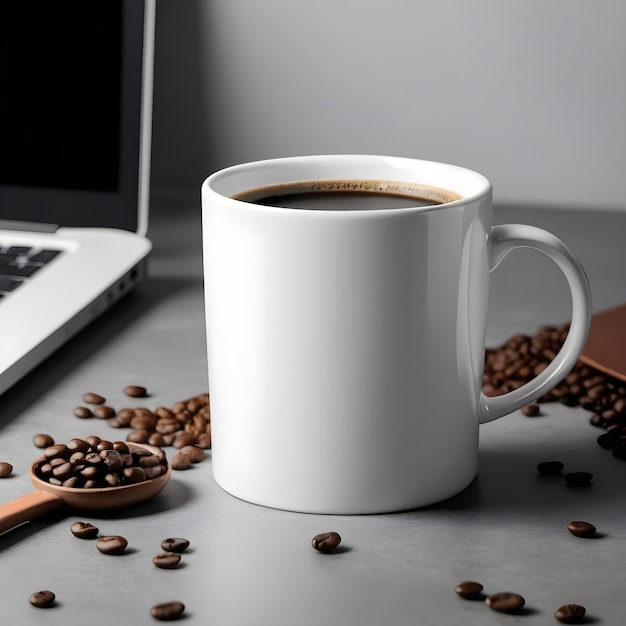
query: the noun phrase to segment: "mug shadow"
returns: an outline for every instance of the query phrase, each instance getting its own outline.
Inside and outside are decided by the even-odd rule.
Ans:
[[[623,481],[626,476],[626,465],[615,460],[595,443],[596,432],[590,426],[589,441],[580,441],[577,445],[557,440],[550,446],[548,453],[544,448],[541,458],[536,450],[513,445],[508,448],[490,448],[481,450],[479,454],[479,467],[477,475],[470,485],[460,493],[441,502],[415,509],[410,512],[500,512],[525,510],[529,515],[534,511],[543,514],[550,511],[567,510],[574,500],[594,498],[598,502],[611,502],[623,496]],[[551,476],[538,474],[537,463],[549,460],[560,460],[566,465],[561,473]],[[595,475],[590,484],[580,485],[569,485],[565,479],[566,472],[583,470]],[[602,538],[598,532],[593,538]]]

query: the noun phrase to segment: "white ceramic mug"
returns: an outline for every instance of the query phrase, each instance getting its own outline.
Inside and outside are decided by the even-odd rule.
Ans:
[[[591,313],[590,290],[582,267],[566,246],[551,233],[523,224],[492,226],[491,184],[482,175],[456,166],[404,158],[358,155],[336,155],[284,158],[239,165],[216,172],[203,183],[202,193],[209,387],[211,401],[214,479],[224,490],[243,500],[276,508],[312,513],[353,514],[389,512],[428,505],[456,494],[470,484],[477,473],[478,425],[522,408],[554,387],[576,363],[587,337]],[[508,252],[517,247],[530,247],[546,253],[562,269],[572,293],[571,329],[561,351],[544,371],[520,388],[499,397],[487,397],[481,392],[490,273]],[[294,181],[339,179],[402,181],[450,190],[461,199],[427,207],[346,211],[276,208],[233,199],[233,195],[254,188]]]

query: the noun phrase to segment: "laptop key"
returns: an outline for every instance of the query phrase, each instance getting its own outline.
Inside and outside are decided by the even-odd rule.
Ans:
[[[29,257],[29,262],[47,263],[56,257],[60,252],[60,250],[44,249]]]
[[[28,254],[28,253],[31,249],[31,247],[23,246],[12,246],[6,251],[10,254],[16,255],[23,255]]]
[[[10,292],[21,284],[22,282],[21,280],[8,277],[0,276],[0,292]]]
[[[5,265],[0,267],[0,275],[6,276],[27,277],[31,277],[43,265],[25,265],[21,266],[15,265]]]

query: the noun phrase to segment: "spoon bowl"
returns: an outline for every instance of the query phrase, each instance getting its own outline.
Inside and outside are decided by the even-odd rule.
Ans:
[[[73,512],[92,513],[121,509],[146,502],[162,491],[171,478],[171,466],[167,463],[165,472],[157,477],[136,483],[112,487],[82,488],[73,488],[54,485],[42,479],[37,475],[36,468],[42,459],[38,458],[32,463],[29,470],[29,475],[34,488],[32,492],[0,506],[0,533],[10,529],[26,521],[31,521],[56,510],[64,507]],[[145,444],[132,444],[146,449],[155,454],[163,454],[162,449]]]

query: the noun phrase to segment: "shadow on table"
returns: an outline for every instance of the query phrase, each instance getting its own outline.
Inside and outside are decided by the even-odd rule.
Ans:
[[[199,280],[183,280],[176,278],[151,277],[123,298],[107,311],[87,326],[1,396],[0,429],[26,410],[33,402],[52,388],[110,341],[125,328],[138,320],[156,306],[194,284],[199,284]]]
[[[608,451],[600,449],[595,440],[597,433],[590,425],[589,439],[581,441],[574,445],[570,442],[555,440],[547,453],[543,449],[541,458],[534,449],[515,446],[481,450],[479,457],[479,469],[477,477],[464,491],[444,501],[416,510],[420,512],[427,511],[449,512],[515,511],[524,510],[528,516],[538,512],[556,511],[580,506],[584,503],[614,502],[623,497],[623,482],[626,477],[626,464],[613,458]],[[550,476],[538,474],[537,463],[559,459],[565,466],[561,473]],[[594,476],[589,484],[576,486],[568,484],[564,477],[567,472],[588,471]]]
[[[69,531],[69,525],[79,517],[97,526],[100,520],[117,520],[141,518],[160,514],[184,506],[194,498],[193,488],[179,480],[172,479],[162,492],[149,502],[121,510],[107,512],[85,513],[77,512],[64,508],[53,512],[39,519],[24,523],[10,530],[0,534],[0,553],[21,541],[27,539],[43,529],[53,524],[66,522]]]

